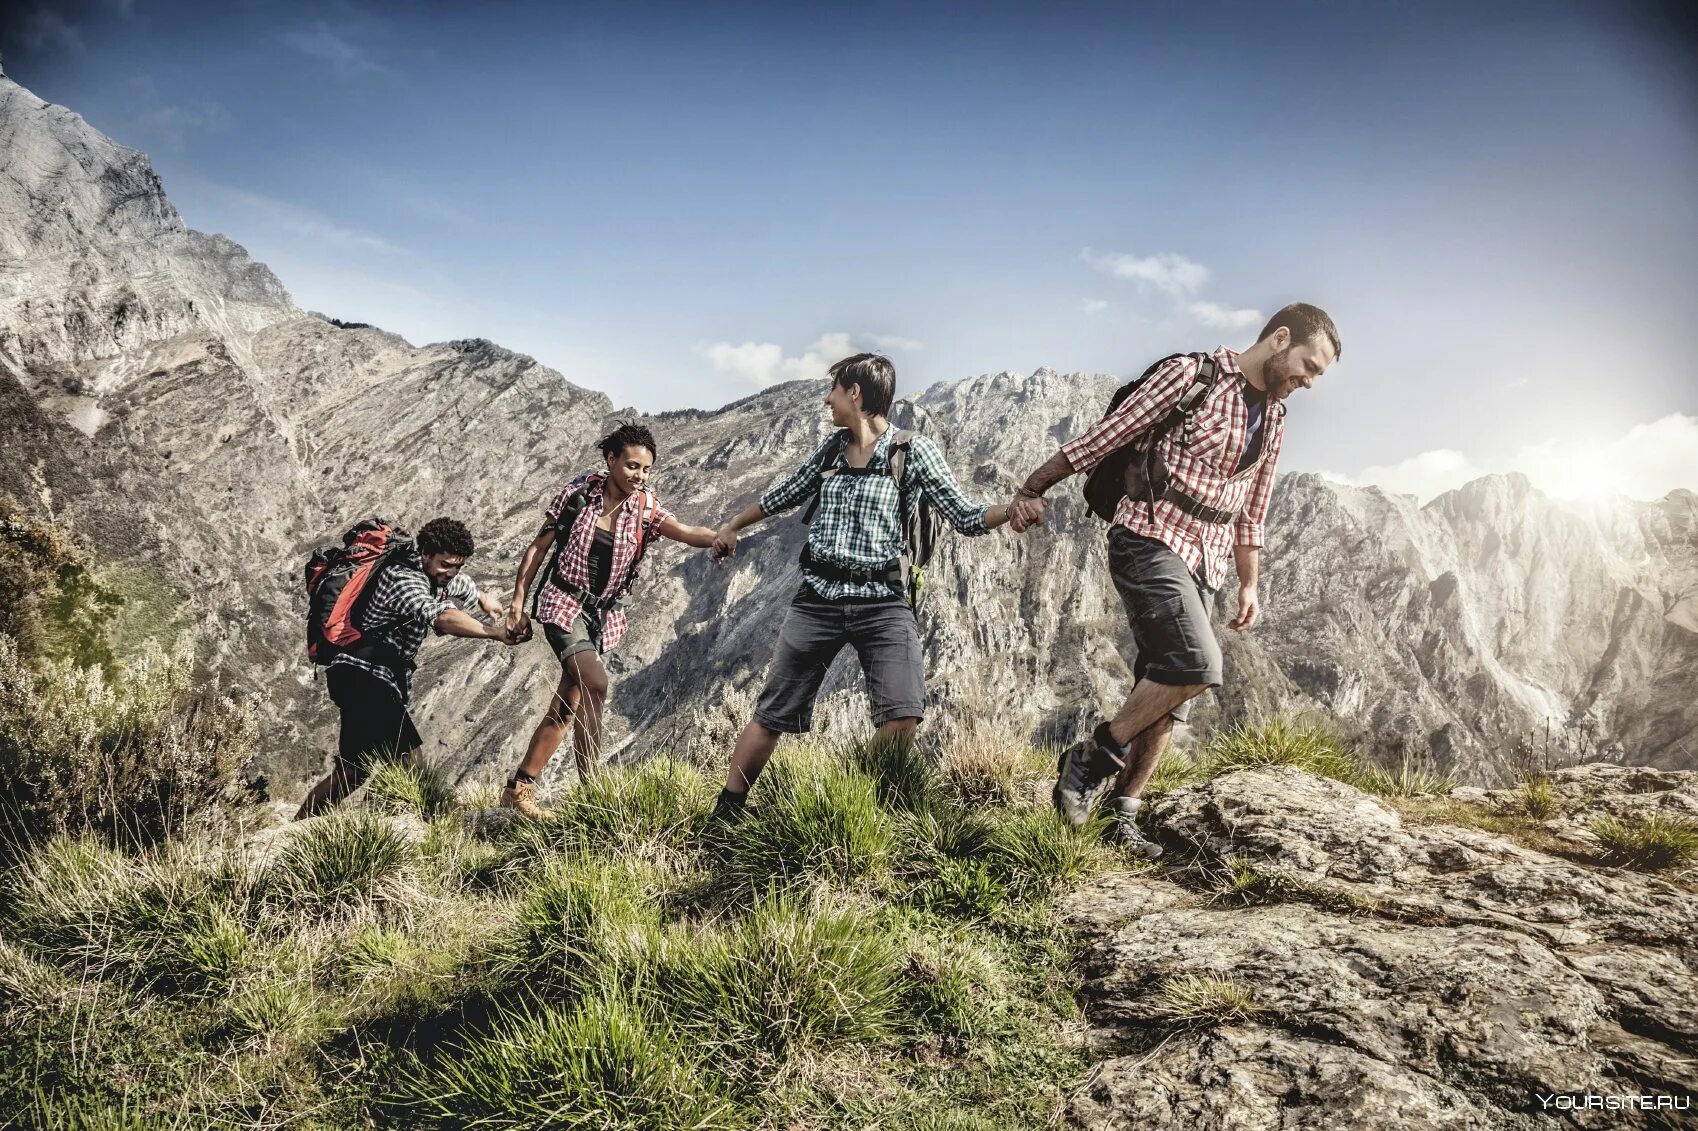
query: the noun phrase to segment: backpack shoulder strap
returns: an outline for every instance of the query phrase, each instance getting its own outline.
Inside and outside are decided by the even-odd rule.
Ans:
[[[810,500],[802,518],[804,524],[810,524],[817,509],[820,490],[826,477],[833,473],[832,466],[847,444],[848,429],[840,429],[822,450],[814,465],[814,483]]]
[[[906,458],[909,452],[915,432],[911,430],[898,430],[892,436],[889,449],[889,457],[892,475],[900,488],[905,484]]]

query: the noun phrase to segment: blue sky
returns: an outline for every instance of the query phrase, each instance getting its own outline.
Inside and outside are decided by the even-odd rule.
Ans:
[[[1684,65],[1691,29],[1651,8],[1547,4],[1248,4],[838,5],[434,5],[106,0],[44,5],[21,0],[0,27],[8,75],[150,156],[189,225],[230,235],[272,267],[303,306],[429,341],[480,335],[534,355],[576,382],[643,409],[718,405],[866,346],[890,351],[906,389],[1007,368],[1134,372],[1166,352],[1251,341],[1263,315],[1295,298],[1326,306],[1341,325],[1345,358],[1317,388],[1294,399],[1286,464],[1426,492],[1480,471],[1520,467],[1551,488],[1608,481],[1641,496],[1698,483],[1698,206],[1698,91]]]

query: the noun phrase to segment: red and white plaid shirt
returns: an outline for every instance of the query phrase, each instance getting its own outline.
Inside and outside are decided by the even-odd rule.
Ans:
[[[588,499],[561,547],[558,559],[559,574],[569,584],[588,591],[590,583],[590,551],[596,524],[604,508],[603,474],[591,473],[573,480],[555,496],[546,511],[546,522],[551,528],[558,520],[572,494],[582,486]],[[617,593],[623,585],[633,563],[639,543],[639,527],[646,523],[645,540],[658,537],[658,528],[674,515],[660,504],[652,492],[644,491],[628,497],[620,506],[613,523],[613,556],[608,578],[601,594]],[[541,580],[536,619],[569,631],[574,619],[583,609],[582,602],[555,584],[552,573]],[[611,652],[624,636],[628,626],[627,613],[619,606],[604,611],[601,628],[600,653]]]
[[[1152,515],[1149,499],[1122,498],[1114,520],[1137,534],[1162,541],[1213,589],[1220,586],[1234,545],[1260,548],[1282,440],[1285,409],[1283,402],[1268,398],[1259,459],[1241,472],[1236,471],[1247,440],[1248,411],[1243,392],[1248,385],[1235,352],[1221,345],[1213,353],[1219,372],[1209,397],[1194,415],[1194,442],[1183,444],[1183,427],[1175,427],[1162,441],[1160,452],[1174,484],[1189,497],[1213,509],[1239,512],[1231,524],[1210,523],[1185,512],[1169,500],[1157,501]],[[1200,362],[1188,355],[1175,359],[1154,373],[1110,415],[1060,448],[1075,471],[1084,473],[1164,419],[1194,379]]]

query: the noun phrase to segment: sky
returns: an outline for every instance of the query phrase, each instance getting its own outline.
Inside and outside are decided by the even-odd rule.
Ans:
[[[1642,499],[1698,484],[1698,98],[1692,18],[1681,4],[1435,3],[652,4],[355,4],[337,0],[7,2],[0,5],[0,49],[8,76],[149,156],[189,226],[228,234],[276,272],[302,307],[429,342],[478,335],[534,356],[576,383],[643,410],[718,406],[865,348],[890,354],[904,393],[990,371],[1135,372],[1168,353],[1252,343],[1266,316],[1288,301],[1316,302],[1340,325],[1343,357],[1314,389],[1293,395],[1283,466],[1430,495],[1488,471],[1521,470],[1554,494],[1618,490]]]

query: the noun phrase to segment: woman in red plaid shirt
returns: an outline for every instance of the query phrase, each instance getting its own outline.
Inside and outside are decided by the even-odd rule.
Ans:
[[[519,565],[507,624],[513,636],[523,638],[532,631],[524,604],[535,575],[559,535],[559,549],[537,595],[536,618],[561,663],[562,674],[543,719],[532,735],[526,753],[503,793],[501,804],[534,819],[544,815],[535,800],[535,783],[564,738],[568,719],[572,725],[578,774],[583,778],[593,773],[598,760],[602,712],[609,681],[600,657],[621,642],[629,622],[621,603],[635,577],[637,566],[652,537],[664,537],[700,548],[711,548],[716,532],[712,528],[682,524],[645,486],[656,456],[656,441],[647,427],[623,424],[600,443],[607,471],[581,475],[556,493],[533,542],[527,548]]]

